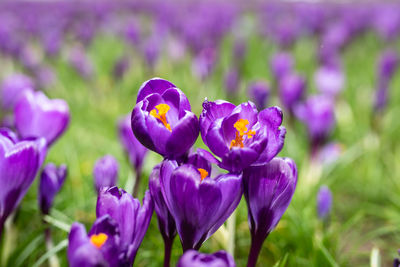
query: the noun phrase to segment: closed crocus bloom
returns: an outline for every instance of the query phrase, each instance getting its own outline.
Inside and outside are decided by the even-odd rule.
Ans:
[[[130,62],[129,58],[125,55],[124,56],[117,60],[117,61],[114,66],[113,71],[113,75],[116,80],[119,80],[123,78],[124,74],[128,71],[130,66]]]
[[[211,254],[207,254],[201,253],[195,250],[187,250],[181,257],[178,262],[176,267],[236,267],[233,257],[228,253],[224,251],[219,251],[215,253]]]
[[[220,175],[212,179],[206,170],[190,164],[185,164],[178,167],[176,161],[165,160],[162,164],[160,169],[161,185],[162,194],[169,210],[175,221],[178,233],[180,237],[184,252],[189,249],[199,249],[204,241],[206,241],[226,220],[233,212],[239,203],[242,195],[242,188],[241,175],[229,174]]]
[[[315,74],[314,78],[317,89],[322,93],[329,95],[334,97],[340,93],[344,87],[345,79],[343,71],[337,66],[330,66],[326,65],[319,68]]]
[[[89,233],[87,235],[84,225],[77,223],[73,223],[69,235],[69,241],[67,254],[68,254],[69,267],[91,267],[96,266],[103,267],[110,267],[131,266],[123,261],[123,251],[120,246],[120,239],[118,226],[115,221],[110,216],[106,215],[95,221]]]
[[[58,167],[52,163],[48,163],[44,168],[41,174],[40,182],[39,187],[39,206],[43,214],[48,214],[52,206],[53,202],[55,196],[61,188],[66,178],[67,174],[67,169],[66,165],[61,165]]]
[[[237,106],[225,101],[219,100],[212,102],[206,100],[203,104],[203,110],[200,116],[200,121],[201,135],[204,142],[215,155],[221,158],[219,165],[222,168],[236,173],[240,172],[245,168],[253,164],[258,165],[266,163],[279,153],[283,146],[286,129],[281,125],[282,121],[282,113],[279,107],[271,107],[258,112],[253,102],[243,103]]]
[[[142,168],[143,162],[146,156],[148,150],[139,142],[135,136],[132,131],[131,122],[131,118],[130,114],[120,119],[118,125],[118,129],[120,141],[123,147],[129,158],[131,163],[135,168],[136,170],[140,172]]]
[[[184,155],[191,147],[197,139],[199,132],[199,124],[198,119],[195,114],[191,112],[191,108],[188,100],[182,91],[166,80],[158,78],[154,78],[142,84],[137,97],[137,103],[132,112],[131,122],[132,130],[136,137],[145,147],[158,153],[167,158],[175,159]]]
[[[253,82],[249,85],[248,92],[248,93],[252,101],[255,103],[258,110],[261,110],[265,108],[269,97],[270,91],[270,89],[267,83],[262,81],[255,81],[257,82]]]
[[[36,138],[43,137],[47,140],[48,147],[59,138],[64,132],[68,126],[70,117],[68,104],[63,99],[49,99],[41,92],[36,92],[26,91],[17,103],[14,111],[15,115],[15,123],[17,131],[22,138],[27,138],[34,137]]]
[[[43,150],[44,139],[28,141],[15,141],[15,135],[11,132],[3,129],[0,133],[0,217],[0,235],[5,221],[12,211],[17,207],[32,183],[40,167]]]
[[[288,53],[281,52],[276,54],[271,58],[270,65],[271,71],[275,79],[278,81],[293,70],[294,62],[293,57]]]
[[[244,170],[243,175],[244,194],[248,208],[248,218],[252,241],[247,267],[255,266],[260,251],[263,243],[269,234],[276,226],[289,205],[296,188],[297,178],[297,168],[293,160],[286,158],[275,158],[266,164],[261,166],[250,167]]]
[[[318,217],[321,219],[325,219],[329,214],[331,210],[332,204],[332,194],[328,187],[326,186],[321,186],[318,192],[317,197],[317,209]]]
[[[94,167],[93,172],[96,190],[99,192],[102,187],[110,187],[115,186],[118,178],[119,166],[117,161],[114,157],[110,155],[107,155],[97,160]]]
[[[76,48],[73,48],[69,55],[69,59],[68,60],[71,65],[82,78],[87,79],[91,78],[93,76],[93,72],[94,72],[92,63],[88,57],[83,49],[79,47],[74,47]]]
[[[6,77],[1,86],[1,96],[2,108],[6,110],[12,110],[21,95],[22,95],[24,91],[29,90],[33,90],[34,86],[32,79],[22,74],[14,74]]]
[[[164,241],[165,250],[164,259],[164,266],[169,266],[170,260],[171,252],[173,241],[176,235],[176,225],[174,219],[169,211],[162,194],[160,180],[160,168],[161,164],[157,164],[154,168],[149,178],[149,190],[153,200],[156,214],[157,215],[158,223],[159,228]]]
[[[214,69],[218,58],[216,49],[212,47],[208,47],[208,48],[203,49],[194,57],[192,65],[192,71],[194,75],[198,78],[202,80],[204,80],[210,76]]]
[[[285,76],[281,81],[279,85],[279,94],[280,100],[282,104],[288,111],[293,112],[294,107],[302,98],[305,92],[306,84],[305,79],[295,73],[292,73]]]
[[[298,105],[295,110],[295,114],[307,127],[311,145],[313,150],[324,143],[332,131],[335,125],[334,103],[331,98],[323,95],[315,95],[308,98],[305,103]]]
[[[125,253],[119,257],[130,266],[133,264],[137,251],[143,239],[149,225],[152,215],[154,209],[154,205],[150,194],[147,190],[144,197],[142,206],[140,205],[140,201],[134,198],[129,194],[123,190],[116,187],[109,188],[102,188],[98,196],[96,211],[97,217],[99,218],[107,214],[116,221],[120,232],[120,249]]]

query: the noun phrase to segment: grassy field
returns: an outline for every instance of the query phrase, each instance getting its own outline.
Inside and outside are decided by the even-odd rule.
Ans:
[[[400,140],[400,76],[396,75],[391,87],[389,106],[382,116],[376,117],[372,109],[377,57],[384,47],[375,34],[367,34],[354,41],[342,54],[346,77],[346,85],[336,104],[337,126],[331,138],[343,145],[343,153],[335,163],[323,167],[310,165],[306,129],[300,122],[284,117],[284,125],[287,129],[285,146],[280,155],[293,158],[299,167],[298,186],[292,202],[277,228],[265,241],[259,260],[259,266],[272,266],[279,261],[287,266],[368,266],[372,248],[379,248],[383,266],[389,266],[400,245]],[[196,114],[201,114],[201,104],[205,97],[209,99],[226,99],[223,78],[232,61],[231,57],[232,39],[226,37],[221,48],[220,61],[211,77],[205,82],[200,81],[191,74],[191,58],[187,57],[183,62],[173,63],[163,54],[153,73],[149,71],[143,59],[134,51],[115,38],[99,35],[87,52],[95,67],[95,74],[92,80],[83,80],[68,64],[64,55],[50,62],[57,74],[57,82],[47,93],[51,98],[63,98],[68,102],[71,112],[71,122],[68,131],[52,148],[46,162],[67,163],[69,175],[63,188],[57,196],[49,221],[52,226],[54,243],[62,248],[57,254],[63,266],[67,266],[65,243],[68,233],[67,228],[73,221],[80,221],[90,227],[95,218],[96,195],[93,184],[92,170],[95,160],[106,154],[114,155],[120,164],[119,186],[130,190],[134,174],[119,142],[116,125],[118,118],[131,112],[136,101],[136,93],[142,82],[156,76],[170,80],[186,93]],[[13,242],[14,250],[9,258],[8,266],[46,266],[46,262],[41,265],[46,249],[44,243],[43,226],[37,204],[37,181],[34,182],[15,217],[15,228],[7,231],[8,238],[15,238]],[[272,80],[268,64],[271,55],[277,51],[277,47],[265,40],[255,36],[249,40],[247,54],[241,70],[241,90],[238,98],[231,101],[237,104],[247,100],[246,88],[249,82],[255,79]],[[161,266],[163,258],[163,242],[157,227],[156,215],[152,217],[151,224],[137,255],[135,266]],[[308,78],[308,93],[317,92],[313,83],[313,74],[317,65],[315,53],[317,42],[311,39],[302,39],[292,49],[296,62],[296,70]],[[243,198],[237,211],[235,255],[237,266],[245,266],[250,243],[245,202]],[[333,210],[329,221],[324,223],[316,216],[316,193],[321,184],[328,184],[334,195]],[[115,60],[128,50],[133,63],[129,71],[121,81],[114,81],[111,74]],[[141,199],[147,187],[147,178],[153,166],[162,159],[151,151],[145,162],[144,175],[139,194]],[[218,238],[213,237],[203,245],[201,251],[212,252],[225,248]],[[182,252],[179,239],[176,237],[172,254],[172,264],[176,263]],[[279,105],[276,88],[272,88],[272,94],[268,106]],[[4,74],[19,69],[10,62],[3,62]],[[196,145],[204,146],[200,137]]]

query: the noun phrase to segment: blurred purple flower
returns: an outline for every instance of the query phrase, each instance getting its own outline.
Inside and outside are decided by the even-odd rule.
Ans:
[[[188,250],[182,255],[177,264],[176,267],[236,267],[233,257],[228,253],[224,251],[219,251],[215,253],[209,254],[200,253],[195,250]]]
[[[123,55],[122,57],[118,59],[114,66],[113,71],[113,73],[114,79],[118,80],[122,79],[125,73],[129,70],[130,66],[130,61],[127,55]]]
[[[294,63],[294,61],[292,57],[289,53],[280,52],[273,55],[270,61],[270,66],[272,74],[276,81],[279,81],[285,76],[293,71]]]
[[[345,77],[343,71],[338,67],[328,66],[324,65],[326,66],[321,66],[316,72],[314,77],[317,89],[322,93],[329,95],[334,97],[335,96],[339,94],[342,90],[344,86],[345,81]]]
[[[49,147],[52,144],[62,135],[68,126],[70,117],[68,105],[64,100],[58,99],[49,99],[41,92],[36,92],[26,91],[20,98],[15,107],[14,114],[15,112],[15,123],[17,131],[22,138],[35,138],[44,137],[46,140]]]
[[[44,168],[41,174],[39,188],[39,192],[38,196],[39,204],[40,209],[43,214],[49,214],[51,207],[52,207],[54,198],[61,188],[67,176],[67,165],[61,165],[58,167],[52,163],[48,163]]]
[[[104,187],[110,187],[115,186],[118,178],[119,166],[117,161],[114,157],[110,155],[107,155],[97,160],[94,166],[93,173],[96,191],[98,192]]]
[[[240,82],[239,72],[236,68],[232,68],[226,72],[224,80],[226,92],[228,97],[229,96],[235,95],[238,93]]]
[[[284,76],[281,80],[279,84],[279,94],[280,100],[282,104],[288,111],[292,113],[295,105],[299,103],[303,97],[306,87],[306,82],[304,78],[299,75],[295,73],[291,73]]]
[[[318,153],[318,161],[324,165],[328,165],[337,161],[343,152],[343,146],[340,144],[335,142],[331,142],[323,146]]]
[[[93,67],[92,63],[88,57],[83,49],[77,46],[78,47],[75,47],[70,51],[68,60],[70,64],[77,72],[82,78],[86,79],[90,79],[93,75]]]
[[[6,110],[13,110],[15,105],[20,97],[24,91],[28,90],[32,90],[35,88],[33,82],[31,78],[22,74],[14,74],[6,77],[3,81],[1,88],[1,96],[2,108]]]
[[[210,47],[203,49],[195,55],[193,60],[192,67],[192,68],[193,75],[202,80],[204,80],[210,76],[213,71],[216,64],[218,58],[216,49],[211,47]]]
[[[270,89],[268,84],[266,82],[262,81],[256,81],[249,84],[248,93],[251,100],[255,103],[258,110],[262,110],[266,107],[269,97],[270,93]]]
[[[325,219],[329,214],[331,210],[332,204],[332,194],[328,187],[326,186],[321,186],[318,192],[317,199],[317,207],[318,217],[321,219]]]

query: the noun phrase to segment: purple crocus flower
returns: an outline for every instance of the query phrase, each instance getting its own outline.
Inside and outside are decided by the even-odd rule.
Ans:
[[[129,157],[131,163],[139,173],[141,172],[143,163],[144,160],[148,151],[136,138],[132,131],[131,122],[131,118],[130,113],[119,120],[118,125],[118,129],[120,141],[125,151]]]
[[[238,64],[242,63],[245,57],[247,49],[247,45],[245,40],[243,38],[239,38],[235,40],[235,41],[233,49],[233,55],[234,61]]]
[[[306,102],[301,104],[296,107],[295,111],[295,115],[307,126],[308,130],[309,137],[312,149],[312,153],[317,152],[317,148],[324,143],[332,131],[335,125],[334,103],[331,98],[323,95],[315,95],[309,97]]]
[[[327,186],[321,186],[318,192],[317,199],[317,209],[318,217],[323,220],[324,219],[328,216],[331,210],[332,204],[332,194],[330,190]]]
[[[251,102],[243,103],[237,106],[225,101],[219,100],[212,102],[206,100],[203,104],[203,110],[200,116],[200,121],[201,135],[204,142],[215,155],[221,158],[220,167],[229,171],[239,173],[245,168],[253,164],[259,165],[269,161],[279,153],[283,147],[286,130],[282,125],[282,113],[279,107],[271,107],[258,112],[255,104]]]
[[[133,132],[138,140],[147,148],[156,152],[167,158],[178,158],[184,155],[192,146],[198,137],[199,131],[199,124],[198,119],[195,114],[191,112],[190,104],[187,98],[182,91],[169,81],[158,78],[154,78],[143,83],[138,93],[136,105],[132,111],[131,124]]]
[[[118,226],[116,222],[108,214],[95,221],[89,233],[87,235],[84,225],[76,222],[72,224],[69,236],[69,241],[67,254],[68,254],[69,267],[78,267],[105,266],[112,267],[129,266],[133,265],[124,261],[124,251],[121,247],[121,238]]]
[[[240,79],[238,70],[235,68],[231,68],[225,75],[225,88],[228,96],[236,95],[239,89]]]
[[[257,82],[253,82],[249,85],[248,92],[250,97],[254,103],[255,103],[258,110],[262,110],[265,108],[268,101],[269,96],[270,92],[270,89],[267,83],[263,81],[255,81]]]
[[[255,266],[260,251],[263,243],[269,234],[276,226],[289,205],[296,188],[297,180],[297,167],[293,160],[286,158],[275,158],[268,163],[260,166],[250,167],[244,170],[243,175],[244,194],[248,208],[248,218],[252,242],[247,266],[251,267]]]
[[[76,47],[70,52],[68,60],[71,65],[81,77],[85,79],[89,79],[93,76],[93,72],[94,72],[92,63],[88,57],[83,49],[79,47]]]
[[[228,253],[224,251],[219,251],[215,253],[211,254],[207,254],[201,253],[195,250],[187,250],[181,257],[178,262],[176,267],[236,267],[233,257]]]
[[[0,216],[0,236],[5,221],[11,213],[19,204],[32,183],[41,165],[43,156],[45,152],[44,148],[45,140],[43,139],[28,141],[17,141],[15,134],[8,130],[4,129],[0,131]]]
[[[319,91],[330,96],[334,97],[339,94],[342,90],[344,86],[345,81],[345,77],[343,71],[339,67],[335,66],[330,66],[326,65],[320,67],[316,72],[314,77],[316,86]]]
[[[159,228],[164,241],[165,250],[164,257],[164,267],[169,266],[170,262],[171,251],[174,239],[176,235],[176,225],[174,219],[169,211],[164,199],[161,188],[160,179],[160,172],[161,164],[157,164],[154,168],[149,178],[149,190],[151,195],[154,202],[155,211],[157,216]]]
[[[106,155],[96,161],[93,171],[93,173],[95,184],[96,191],[99,192],[102,187],[110,187],[115,186],[118,178],[119,166],[117,160],[111,155]]]
[[[33,82],[31,78],[22,74],[14,74],[6,77],[1,86],[1,100],[2,108],[6,110],[10,110],[14,109],[14,107],[19,98],[23,93],[24,91],[29,90],[33,90],[34,86]]]
[[[340,157],[343,151],[343,147],[340,143],[332,142],[323,146],[318,153],[317,157],[319,162],[320,162],[324,165],[328,165],[338,160]]]
[[[52,207],[54,198],[61,188],[67,176],[67,165],[61,165],[58,167],[52,163],[48,163],[44,168],[41,174],[38,198],[39,196],[39,205],[40,209],[43,214],[49,214],[51,207]]]
[[[274,78],[278,81],[286,75],[292,72],[294,65],[294,61],[292,57],[289,53],[281,52],[274,55],[273,56],[270,61],[270,67]]]
[[[179,166],[176,161],[165,160],[161,166],[160,173],[161,189],[164,199],[169,210],[176,223],[177,231],[181,240],[183,250],[194,249],[198,250],[201,246],[226,220],[233,212],[239,203],[242,195],[242,184],[240,175],[230,174],[223,174],[213,178],[210,177],[206,170],[190,164],[186,164]]]
[[[99,193],[97,202],[96,211],[97,219],[107,214],[117,222],[120,234],[120,251],[124,251],[118,258],[130,266],[133,264],[138,249],[143,239],[149,225],[152,215],[154,209],[154,205],[150,194],[147,190],[144,197],[142,206],[140,205],[140,201],[134,198],[129,194],[123,190],[116,187],[109,188],[102,188]]]
[[[210,76],[213,71],[216,64],[218,58],[216,49],[212,47],[208,47],[203,49],[195,55],[192,65],[192,71],[194,75],[198,78],[202,80],[204,80]]]
[[[43,137],[46,139],[48,146],[55,142],[64,132],[68,126],[70,117],[68,104],[64,100],[58,99],[49,99],[41,92],[36,92],[26,91],[21,97],[17,103],[14,110],[15,116],[15,123],[17,131],[22,138],[33,138]]]
[[[292,113],[295,106],[300,101],[303,96],[305,92],[306,84],[305,79],[299,75],[295,73],[291,73],[283,77],[279,85],[279,94],[280,100],[282,104],[288,111]]]

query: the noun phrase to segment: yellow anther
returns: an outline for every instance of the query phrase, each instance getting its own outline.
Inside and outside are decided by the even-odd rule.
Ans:
[[[244,136],[247,136],[247,138],[252,138],[256,133],[256,131],[252,130],[248,130],[247,126],[249,123],[250,122],[246,119],[238,119],[233,126],[237,131],[235,134],[235,139],[232,140],[230,144],[230,148],[235,147],[239,147],[243,148],[244,146],[243,142],[244,140]]]
[[[103,233],[99,233],[99,234],[96,235],[96,234],[91,235],[90,240],[90,241],[94,246],[98,248],[98,249],[102,247],[106,241],[107,241],[108,237],[107,235]]]
[[[209,174],[206,170],[202,168],[198,168],[198,170],[200,173],[201,177],[201,181],[203,181]]]
[[[169,131],[172,131],[171,128],[170,124],[167,121],[166,115],[170,108],[167,104],[158,104],[154,109],[150,111],[150,115],[160,120]]]

